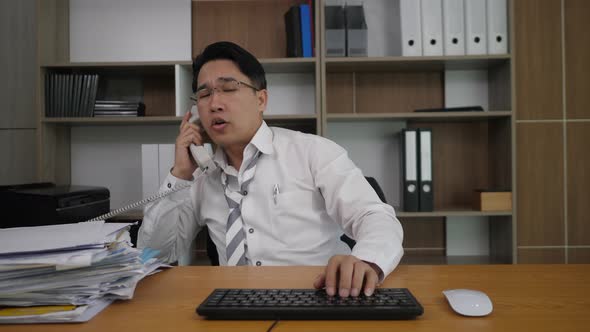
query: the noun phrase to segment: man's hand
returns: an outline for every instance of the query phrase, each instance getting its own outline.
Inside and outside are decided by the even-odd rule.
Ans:
[[[191,112],[187,112],[184,117],[180,125],[179,135],[177,137],[175,147],[175,157],[174,166],[171,171],[172,175],[178,178],[188,180],[192,180],[192,175],[198,166],[190,153],[189,148],[190,144],[202,145],[202,139],[200,131],[200,127],[196,124],[188,122],[191,116]]]
[[[378,283],[381,270],[377,265],[363,261],[352,255],[336,255],[330,259],[326,268],[325,272],[318,276],[314,282],[314,288],[319,289],[325,287],[327,295],[334,296],[338,290],[338,294],[342,297],[346,297],[350,295],[355,297],[360,295],[361,290],[367,296],[372,295]]]

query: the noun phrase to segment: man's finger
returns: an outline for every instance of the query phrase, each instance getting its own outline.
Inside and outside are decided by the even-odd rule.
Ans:
[[[339,260],[335,258],[331,258],[327,266],[325,274],[326,276],[325,280],[326,292],[329,296],[334,296],[336,293],[337,280],[338,274]]]
[[[191,142],[197,145],[202,145],[202,137],[201,133],[197,128],[191,127],[188,129],[186,131],[190,133],[198,140]]]
[[[180,141],[181,145],[187,147],[191,144],[201,145],[201,137],[198,133],[190,131],[186,131],[182,136]]]
[[[338,287],[340,297],[349,297],[350,291],[352,280],[354,268],[354,262],[348,259],[345,259],[340,262],[339,271],[340,277]]]
[[[313,286],[314,284],[314,288],[319,289],[323,288],[325,286],[326,274],[324,273],[319,274],[314,281]]]
[[[375,289],[378,282],[378,276],[376,272],[371,268],[370,268],[366,270],[365,279],[364,294],[367,296],[371,296],[373,293]]]
[[[184,116],[181,122],[180,127],[179,127],[181,131],[185,124],[187,124],[191,116],[191,112],[187,112]]]
[[[351,288],[350,295],[354,297],[359,296],[361,291],[363,287],[363,283],[366,275],[370,267],[365,264],[362,263],[364,262],[358,262],[356,263],[355,264],[355,268],[353,274],[352,283]]]

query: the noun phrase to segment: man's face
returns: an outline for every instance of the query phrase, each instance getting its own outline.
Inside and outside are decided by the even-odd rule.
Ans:
[[[266,107],[267,97],[266,90],[256,91],[244,84],[253,85],[248,77],[241,72],[235,63],[229,60],[214,60],[203,65],[198,75],[197,96],[198,96],[197,107],[202,125],[214,143],[222,147],[245,146],[252,138],[262,123],[262,116]],[[244,82],[231,85],[226,82]]]

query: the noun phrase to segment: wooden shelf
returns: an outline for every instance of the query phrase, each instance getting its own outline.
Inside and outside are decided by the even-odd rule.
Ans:
[[[328,113],[326,118],[330,121],[351,121],[374,120],[396,119],[403,120],[407,119],[426,120],[471,120],[495,118],[508,118],[512,116],[512,111],[487,111],[485,112],[435,112],[393,113]]]
[[[311,72],[315,72],[316,57],[310,58],[275,58],[259,59],[264,68],[266,73],[292,73]]]
[[[452,70],[462,70],[485,69],[505,63],[512,58],[508,53],[503,55],[484,55],[462,56],[436,56],[402,57],[398,56],[392,57],[353,57],[327,58],[325,61],[326,67],[326,71],[331,72],[372,71],[429,71]]]
[[[402,71],[458,69],[483,69],[495,66],[510,60],[510,55],[482,55],[432,57],[428,56],[416,57],[356,57],[326,58],[326,68],[327,72],[354,71],[395,70]],[[193,64],[190,60],[178,60],[180,61],[122,62],[83,62],[42,64],[42,68],[53,69],[107,67],[162,67],[178,65],[189,66]],[[311,72],[315,69],[316,57],[310,58],[263,58],[259,59],[265,70],[269,72]]]
[[[98,118],[90,117],[82,117],[60,118],[42,118],[42,123],[70,125],[72,126],[89,125],[137,125],[156,124],[160,125],[173,124],[179,124],[182,118],[173,116],[155,116],[151,117],[96,117]]]
[[[40,67],[45,68],[56,69],[63,68],[78,68],[101,67],[99,68],[108,67],[144,67],[173,66],[177,64],[182,65],[191,65],[193,62],[184,60],[182,61],[163,61],[141,62],[143,61],[135,62],[89,62],[59,63],[45,64]]]
[[[147,125],[151,124],[156,125],[174,125],[179,124],[183,117],[169,116],[151,116],[149,117],[82,117],[60,118],[42,118],[42,123],[66,125],[71,126],[83,126],[106,125]],[[279,121],[302,120],[315,120],[317,115],[269,115],[263,117],[267,121]]]
[[[302,115],[266,115],[265,114],[264,119],[269,121],[280,120],[309,120],[314,119],[314,120],[318,117],[314,114],[306,115],[308,114],[304,114]]]
[[[428,212],[412,212],[396,211],[396,215],[401,218],[428,217],[455,217],[462,216],[477,217],[500,216],[512,216],[512,211],[482,211],[463,209],[459,209],[455,210],[443,210]]]
[[[175,65],[190,66],[192,65],[192,61],[182,60],[180,61],[167,61],[145,62],[91,62],[69,63],[61,63],[45,64],[40,67],[47,69],[57,69],[96,68],[102,69],[107,68],[117,68],[126,67],[130,68],[159,67],[170,67]],[[266,72],[273,73],[298,72],[313,72],[315,69],[316,57],[310,58],[264,58],[259,60]]]

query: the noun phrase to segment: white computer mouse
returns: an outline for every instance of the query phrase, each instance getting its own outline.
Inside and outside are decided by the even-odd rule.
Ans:
[[[493,309],[492,303],[489,297],[485,293],[476,290],[462,289],[453,289],[449,290],[444,290],[443,293],[446,297],[452,309],[459,314],[466,316],[470,316],[474,317],[481,316],[485,316],[491,313]]]

